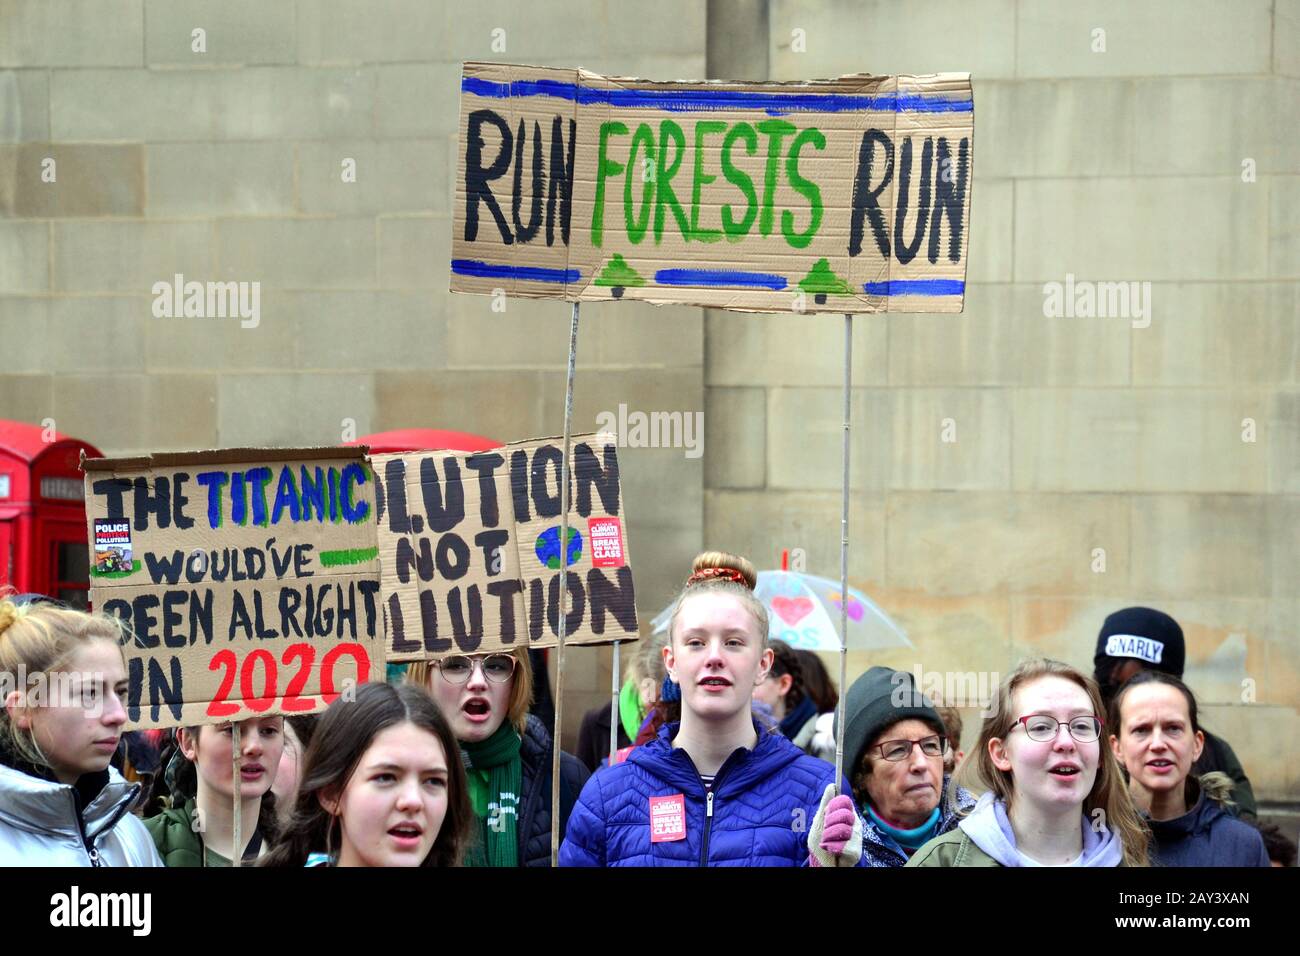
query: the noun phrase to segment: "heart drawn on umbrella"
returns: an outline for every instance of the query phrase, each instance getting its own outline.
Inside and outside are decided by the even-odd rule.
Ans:
[[[788,625],[792,626],[813,611],[814,605],[813,601],[806,597],[789,598],[783,597],[776,597],[771,600],[771,607]]]
[[[855,621],[860,621],[864,615],[864,606],[850,594],[848,608],[848,614],[849,618]],[[836,592],[831,595],[831,599],[837,608],[841,607],[840,596],[839,592]]]

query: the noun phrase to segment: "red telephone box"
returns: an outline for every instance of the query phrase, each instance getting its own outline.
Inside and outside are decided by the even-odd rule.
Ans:
[[[83,476],[78,467],[82,450],[90,457],[102,457],[101,452],[91,444],[28,423],[0,420],[0,587],[11,585],[19,591],[45,594],[82,609],[88,606],[89,568]]]

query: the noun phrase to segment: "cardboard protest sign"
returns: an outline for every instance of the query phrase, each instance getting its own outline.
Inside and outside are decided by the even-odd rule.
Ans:
[[[134,636],[124,648],[128,666],[128,716],[131,727],[190,725],[320,710],[351,685],[383,678],[385,663],[375,511],[375,483],[362,447],[309,449],[243,449],[155,455],[141,458],[84,460],[89,545],[91,549],[91,600],[97,609],[126,620]]]
[[[557,645],[559,624],[562,439],[538,439],[480,452],[424,451],[373,456],[378,492],[379,543],[388,658],[395,661],[435,659],[446,655]],[[612,434],[577,436],[571,439],[569,535],[564,555],[569,593],[565,643],[598,644],[637,639],[638,630],[617,452]]]
[[[660,82],[607,77],[585,71],[468,62],[463,66],[458,164],[451,270],[451,291],[584,301],[623,299],[764,312],[959,312],[963,308],[973,168],[973,104],[969,74],[870,76],[792,83]]]

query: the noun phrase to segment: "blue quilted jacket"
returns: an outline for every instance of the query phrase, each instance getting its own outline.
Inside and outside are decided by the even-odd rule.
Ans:
[[[560,866],[807,866],[807,835],[826,786],[834,781],[834,766],[806,755],[783,736],[760,731],[755,749],[733,751],[716,774],[712,795],[707,795],[701,778],[687,753],[670,745],[681,725],[674,723],[664,726],[655,740],[633,750],[625,762],[600,770],[588,780],[571,815],[560,853]],[[649,798],[684,794],[686,839],[655,843],[651,841]]]

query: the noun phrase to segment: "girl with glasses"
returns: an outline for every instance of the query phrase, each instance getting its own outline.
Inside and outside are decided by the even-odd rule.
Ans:
[[[680,698],[681,720],[664,725],[655,739],[632,750],[625,761],[595,773],[583,790],[560,852],[561,866],[745,866],[858,865],[861,857],[861,825],[846,786],[834,797],[834,766],[805,754],[780,734],[762,732],[750,714],[754,691],[772,669],[766,610],[753,594],[756,574],[748,560],[719,552],[707,552],[696,557],[693,570],[674,607],[663,657],[668,676]]]
[[[1270,866],[1262,837],[1255,828],[1235,818],[1235,806],[1228,798],[1234,782],[1226,773],[1214,772],[1199,776],[1191,771],[1203,751],[1206,739],[1198,721],[1196,699],[1188,687],[1175,676],[1155,670],[1143,670],[1126,682],[1117,692],[1111,704],[1112,732],[1108,742],[1127,773],[1131,798],[1148,820],[1154,837],[1153,862],[1163,866]]]
[[[510,652],[451,656],[436,661],[411,664],[407,678],[426,688],[449,721],[467,769],[469,794],[477,825],[477,837],[465,858],[466,866],[549,866],[551,857],[552,741],[547,727],[528,711],[532,701],[532,673],[526,649]],[[561,833],[589,772],[575,757],[561,753]]]
[[[907,866],[1146,866],[1149,835],[1129,797],[1113,754],[1101,741],[1102,703],[1096,683],[1074,668],[1055,660],[1025,660],[1001,685],[990,716],[985,720],[976,747],[956,773],[957,783],[983,795],[955,830],[928,842],[908,861]]]

